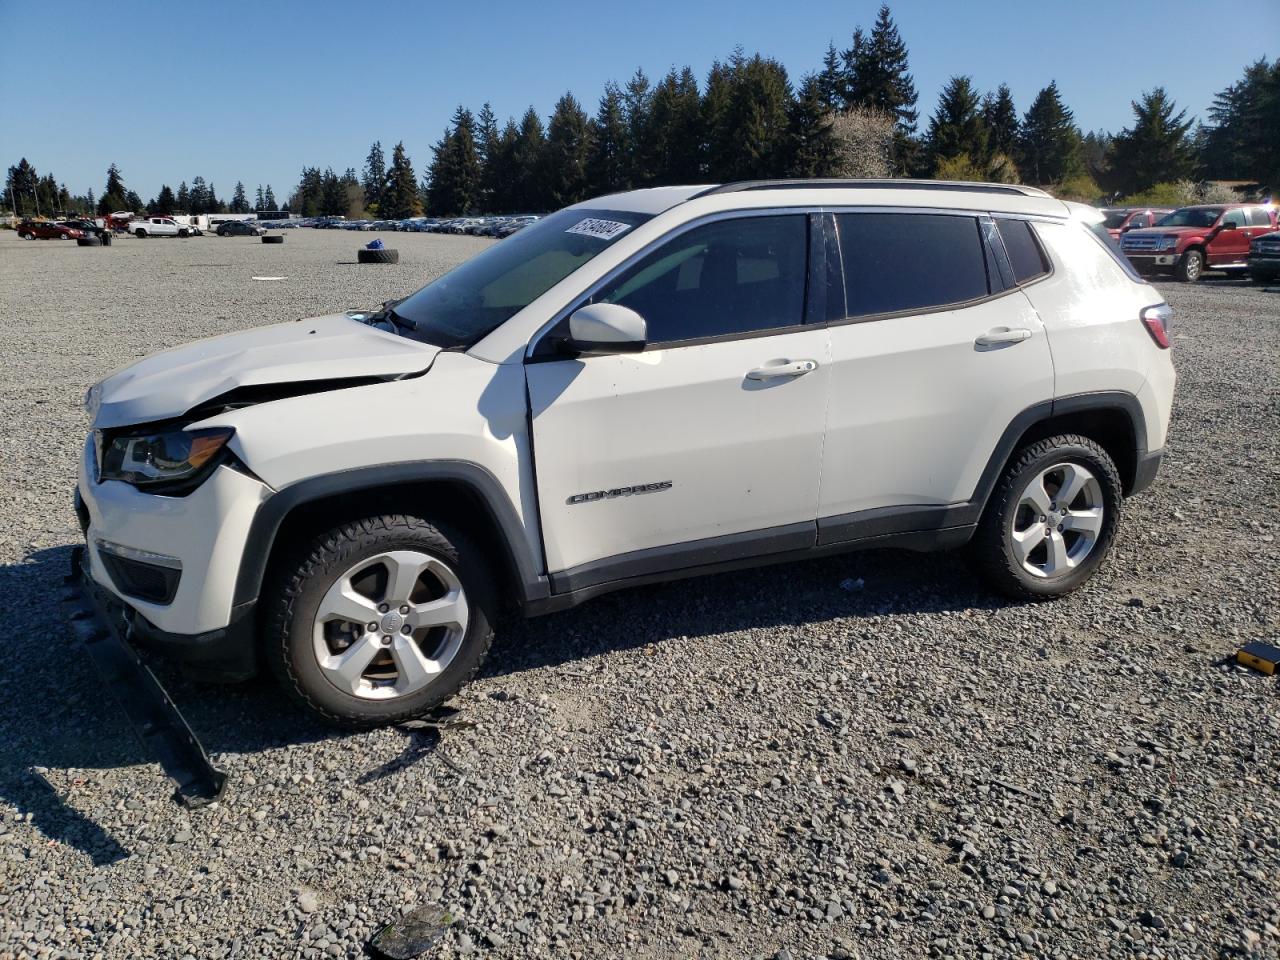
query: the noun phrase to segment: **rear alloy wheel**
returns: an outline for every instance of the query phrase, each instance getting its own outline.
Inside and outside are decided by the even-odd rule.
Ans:
[[[306,555],[287,563],[268,631],[268,657],[279,679],[303,706],[327,722],[347,727],[363,727],[409,719],[428,711],[456,692],[477,670],[491,644],[492,586],[479,552],[462,536],[413,517],[390,515],[361,520],[330,531],[311,543]]]
[[[1115,466],[1107,452],[1089,438],[1065,434],[1034,443],[1020,451],[1010,463],[989,502],[973,542],[981,572],[990,585],[1002,593],[1020,599],[1046,599],[1066,595],[1083,585],[1103,562],[1115,538],[1124,492]]]
[[[1182,255],[1177,264],[1175,271],[1177,278],[1184,282],[1196,282],[1201,278],[1204,267],[1204,256],[1201,250],[1191,249]]]

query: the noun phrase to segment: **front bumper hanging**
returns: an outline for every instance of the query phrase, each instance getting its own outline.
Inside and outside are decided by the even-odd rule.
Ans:
[[[214,766],[170,696],[129,643],[132,627],[125,615],[106,600],[85,570],[84,547],[76,547],[72,553],[70,574],[64,580],[63,610],[102,678],[118,702],[144,747],[157,759],[167,775],[178,784],[173,798],[187,808],[197,808],[222,798],[228,776]]]

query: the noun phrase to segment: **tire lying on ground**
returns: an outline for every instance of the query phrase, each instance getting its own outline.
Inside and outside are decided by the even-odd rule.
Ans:
[[[86,247],[91,246],[102,246],[102,240],[96,236],[90,236],[88,237],[78,238],[77,241],[78,246]]]
[[[260,238],[263,244],[272,244],[283,243],[285,239],[284,235],[265,235]]]
[[[397,264],[399,259],[398,250],[392,249],[371,249],[362,248],[357,251],[358,263],[374,263]]]

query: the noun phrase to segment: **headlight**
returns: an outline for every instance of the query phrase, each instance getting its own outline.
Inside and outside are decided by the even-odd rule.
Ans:
[[[215,465],[217,456],[235,431],[230,427],[197,430],[174,429],[158,433],[127,435],[106,435],[99,440],[100,459],[99,480],[122,480],[140,488],[169,488],[164,492],[184,492],[194,488]]]
[[[1177,243],[1177,238],[1173,237],[1166,237],[1161,239],[1159,248],[1165,250],[1175,249]]]

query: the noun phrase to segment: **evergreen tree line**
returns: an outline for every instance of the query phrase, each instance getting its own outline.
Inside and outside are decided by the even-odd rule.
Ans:
[[[673,69],[654,84],[640,69],[624,84],[608,82],[592,116],[571,92],[560,98],[546,123],[534,107],[501,125],[487,102],[477,114],[459,105],[433,149],[433,156],[420,181],[402,143],[396,144],[388,164],[380,141],[372,144],[362,172],[306,167],[283,208],[299,216],[376,214],[392,220],[427,212],[435,216],[548,210],[605,193],[647,186],[781,177],[906,176],[1030,183],[1079,199],[1138,194],[1187,179],[1241,179],[1280,189],[1280,60],[1261,60],[1245,68],[1242,79],[1218,94],[1199,124],[1159,86],[1133,101],[1134,121],[1118,133],[1081,132],[1055,81],[1042,88],[1021,114],[1006,83],[985,94],[965,75],[949,79],[922,133],[906,44],[885,4],[869,32],[857,27],[846,49],[829,44],[820,69],[793,85],[781,62],[737,49],[726,61],[716,61],[701,85],[691,68]],[[113,163],[102,196],[73,197],[51,175],[39,176],[25,158],[9,169],[6,191],[19,212],[143,209]],[[240,182],[227,205],[217,197],[214,186],[197,177],[174,192],[166,184],[145,209],[154,213],[204,213],[277,209],[272,187],[259,188],[251,206]]]

